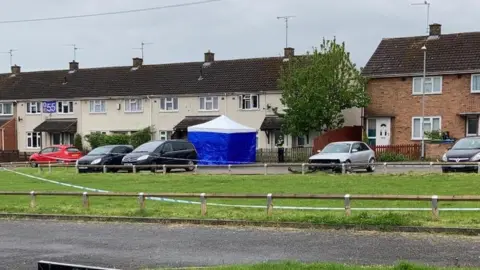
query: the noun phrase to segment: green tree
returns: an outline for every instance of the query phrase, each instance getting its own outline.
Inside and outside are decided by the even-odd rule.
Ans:
[[[83,140],[81,135],[77,133],[76,135],[75,133],[74,140],[74,146],[81,151],[85,150],[84,149],[83,144]]]
[[[369,98],[365,91],[365,80],[361,75],[360,71],[351,60],[344,43],[338,44],[335,39],[331,40],[323,39],[323,43],[317,48],[313,48],[313,52],[302,56],[293,57],[282,66],[279,86],[282,92],[281,104],[286,108],[283,113],[279,113],[276,108],[272,108],[275,113],[283,118],[283,132],[296,136],[307,134],[311,131],[321,131],[325,129],[334,129],[343,126],[344,120],[342,110],[356,107],[361,108],[368,104]]]

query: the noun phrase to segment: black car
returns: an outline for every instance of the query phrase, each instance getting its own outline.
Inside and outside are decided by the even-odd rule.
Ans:
[[[122,160],[124,156],[133,151],[133,146],[129,145],[107,145],[105,146],[97,147],[81,158],[77,162],[77,167],[80,172],[88,172],[103,171],[103,168],[96,168],[85,166],[86,165],[121,165]],[[120,169],[116,168],[108,168],[108,172],[116,172]]]
[[[191,142],[184,140],[159,140],[157,141],[151,141],[141,145],[135,149],[129,154],[124,157],[122,161],[122,164],[127,166],[140,165],[136,170],[148,170],[155,171],[158,165],[187,165],[183,168],[187,171],[192,171],[197,163],[198,155],[194,146]],[[151,167],[141,165],[156,165]],[[171,168],[167,168],[167,172],[171,170]]]
[[[467,137],[457,141],[452,148],[450,148],[443,156],[441,161],[446,162],[450,163],[442,166],[442,170],[444,173],[453,172],[478,172],[478,165],[462,164],[463,163],[471,163],[480,162],[480,137]]]

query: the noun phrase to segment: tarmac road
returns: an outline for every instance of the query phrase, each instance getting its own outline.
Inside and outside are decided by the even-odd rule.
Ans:
[[[138,269],[142,267],[167,267],[198,266],[260,262],[280,260],[323,261],[363,264],[392,264],[399,260],[406,260],[436,265],[453,266],[457,257],[460,266],[480,266],[480,238],[476,237],[412,234],[336,231],[293,230],[191,226],[171,226],[151,224],[83,223],[48,221],[16,221],[0,220],[0,269],[35,269],[36,263],[41,260],[125,269]]]

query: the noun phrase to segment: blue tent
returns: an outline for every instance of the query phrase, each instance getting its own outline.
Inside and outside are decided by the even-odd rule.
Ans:
[[[256,158],[256,129],[251,128],[240,124],[223,115],[208,122],[194,126],[188,127],[188,140],[193,143],[197,150],[198,154],[199,164],[237,164],[254,163]]]

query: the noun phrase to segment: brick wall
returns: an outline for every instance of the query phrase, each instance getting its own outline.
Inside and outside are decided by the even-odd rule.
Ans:
[[[18,149],[17,145],[16,128],[16,122],[15,118],[12,118],[12,119],[0,127],[0,132],[2,132],[1,130],[3,129],[3,133],[4,134],[0,133],[0,147],[1,150],[16,150]],[[2,149],[2,145],[5,149]]]
[[[406,78],[395,78],[373,79],[369,81],[367,89],[371,102],[365,110],[365,115],[394,115],[395,117],[392,123],[392,144],[399,144],[412,143],[411,137],[412,131],[412,117],[422,115],[421,96],[412,96],[413,77]],[[471,75],[449,75],[443,76],[442,85],[442,94],[429,95],[425,95],[425,116],[441,116],[441,127],[442,131],[449,131],[451,136],[457,138],[461,138],[465,136],[465,119],[457,114],[464,112],[480,112],[480,94],[474,94],[470,93],[471,79]]]
[[[453,144],[434,144],[426,143],[425,146],[425,156],[430,159],[438,159],[441,163],[441,159],[443,155],[448,149],[449,148],[453,146]]]

